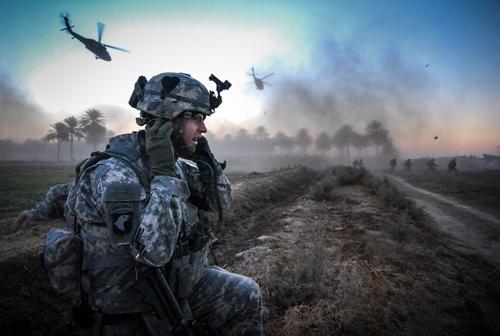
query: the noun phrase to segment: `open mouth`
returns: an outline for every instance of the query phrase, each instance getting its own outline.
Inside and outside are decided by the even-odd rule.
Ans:
[[[195,145],[199,144],[198,143],[199,136],[196,137],[192,139],[192,140]]]

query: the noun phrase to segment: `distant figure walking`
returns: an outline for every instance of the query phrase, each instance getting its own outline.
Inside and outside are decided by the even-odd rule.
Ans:
[[[435,162],[435,159],[433,158],[431,159],[427,162],[427,168],[428,166],[427,170],[430,171],[435,171],[435,169],[437,166]]]
[[[407,171],[411,171],[412,167],[412,164],[411,159],[407,159],[404,163],[405,164],[403,164],[405,168]]]
[[[394,158],[390,160],[391,171],[394,171],[395,167],[396,169],[397,164],[397,160],[398,159]]]
[[[448,172],[458,172],[457,168],[456,167],[457,163],[456,158],[453,158],[448,164]]]

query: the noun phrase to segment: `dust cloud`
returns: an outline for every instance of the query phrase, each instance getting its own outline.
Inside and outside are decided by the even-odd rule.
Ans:
[[[417,137],[427,125],[432,109],[431,102],[436,100],[436,86],[424,65],[413,60],[405,59],[397,49],[386,50],[382,56],[375,57],[361,53],[354,45],[329,40],[318,44],[310,58],[309,64],[305,65],[292,73],[278,67],[265,69],[277,73],[272,79],[272,87],[267,88],[268,92],[265,107],[266,112],[259,120],[255,120],[255,126],[262,125],[270,129],[294,135],[299,128],[307,128],[312,135],[325,132],[331,135],[345,124],[351,125],[358,132],[364,132],[367,124],[376,119],[385,125],[396,140],[402,137]]]
[[[0,115],[1,119],[0,126],[0,139],[8,139],[16,141],[24,140],[28,137],[33,138],[41,138],[47,133],[49,126],[53,121],[49,115],[42,107],[31,101],[28,93],[24,92],[6,72],[0,71]]]

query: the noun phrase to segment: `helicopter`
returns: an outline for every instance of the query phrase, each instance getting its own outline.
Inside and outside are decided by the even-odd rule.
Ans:
[[[72,29],[74,27],[70,22],[70,17],[69,13],[64,14],[61,12],[60,17],[65,27],[59,30],[62,31],[66,31],[72,35],[72,39],[76,38],[82,43],[84,44],[86,48],[94,54],[96,59],[101,59],[105,61],[111,61],[111,57],[106,47],[114,49],[125,52],[130,52],[129,50],[105,44],[101,42],[102,37],[105,26],[106,25],[100,22],[97,23],[98,33],[98,40],[86,38],[74,32]]]
[[[272,85],[268,82],[266,82],[263,80],[275,74],[273,73],[268,74],[261,78],[260,78],[255,75],[254,69],[252,66],[251,71],[251,73],[248,73],[248,75],[253,77],[253,80],[257,90],[263,90],[264,88],[264,84],[268,85]]]

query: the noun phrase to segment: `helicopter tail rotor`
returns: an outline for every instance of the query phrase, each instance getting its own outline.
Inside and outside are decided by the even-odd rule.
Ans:
[[[71,17],[69,13],[67,12],[61,12],[59,15],[59,16],[61,23],[61,24],[65,27],[59,30],[62,31],[71,31],[71,28],[75,27],[73,26],[75,25],[71,25]]]
[[[98,42],[101,43],[103,33],[105,28],[105,24],[100,22],[97,22],[98,36]]]

